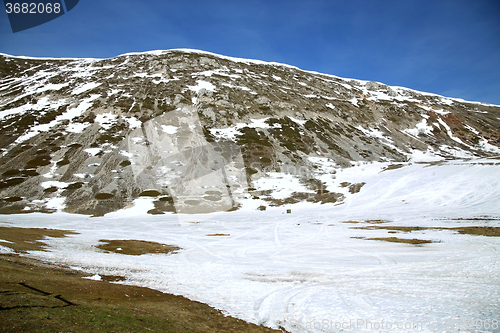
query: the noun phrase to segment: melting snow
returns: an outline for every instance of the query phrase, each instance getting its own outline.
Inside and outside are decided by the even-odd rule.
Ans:
[[[53,83],[46,84],[36,90],[35,93],[36,94],[51,90],[59,90],[69,85],[69,82],[65,83],[59,84],[51,84]]]
[[[243,134],[237,130],[239,129],[233,127],[229,127],[227,128],[219,129],[213,128],[209,130],[212,135],[216,137],[221,139],[225,139],[233,141],[236,140],[236,136]]]
[[[67,131],[70,132],[75,133],[79,133],[83,132],[84,129],[91,125],[90,123],[70,123],[66,128]]]
[[[480,147],[485,150],[493,152],[499,154],[500,152],[500,148],[499,148],[496,146],[489,143],[487,139],[483,138],[483,139],[479,144]]]
[[[499,226],[499,220],[479,221],[480,216],[500,217],[500,169],[489,160],[446,161],[441,165],[412,164],[399,169],[382,171],[384,163],[360,164],[337,172],[337,182],[366,183],[358,194],[348,196],[344,204],[337,206],[313,204],[291,207],[291,214],[286,214],[285,207],[269,208],[265,212],[250,211],[244,206],[241,211],[209,214],[146,216],[145,212],[154,206],[151,198],[137,199],[135,207],[101,217],[78,216],[59,213],[54,214],[10,215],[3,217],[2,225],[30,227],[45,227],[74,230],[80,233],[69,237],[48,239],[50,251],[32,251],[30,256],[80,268],[94,275],[114,274],[126,276],[126,283],[149,287],[201,301],[242,319],[276,328],[280,326],[293,333],[338,332],[333,325],[352,321],[367,323],[421,323],[420,333],[453,331],[446,328],[446,320],[489,320],[498,318],[500,314],[497,302],[500,296],[499,238],[459,234],[453,231],[432,229],[393,234],[383,230],[352,229],[352,227],[373,225],[366,220],[387,220],[382,226],[434,227]],[[139,239],[175,245],[183,249],[178,254],[130,256],[94,251],[100,239]],[[272,189],[286,184],[289,193],[304,188],[293,176],[275,173],[268,181],[260,181],[259,187]],[[435,242],[419,246],[368,240],[363,237],[389,237],[425,239]],[[344,332],[371,332],[370,327],[348,327]],[[231,236],[216,239],[206,234],[223,233]],[[441,328],[430,327],[428,323],[436,323]],[[187,223],[181,221],[200,221],[200,223]]]
[[[46,201],[45,206],[49,209],[55,209],[58,211],[62,211],[65,207],[64,202],[65,204],[65,197],[53,197],[55,198],[51,198]]]
[[[137,128],[141,127],[142,122],[135,117],[125,117],[122,119],[124,119],[128,122],[130,130],[131,129]]]
[[[422,122],[417,123],[415,128],[411,129],[406,129],[402,131],[413,136],[418,136],[419,134],[423,134],[428,135],[432,134],[432,130],[433,130],[432,126],[427,126],[427,122],[425,118],[420,121]]]
[[[68,183],[57,181],[45,181],[47,182],[42,182],[40,185],[44,188],[55,187],[62,188],[67,186],[68,184]]]
[[[0,111],[0,119],[2,119],[8,116],[26,112],[31,110],[36,111],[42,110],[48,106],[50,106],[50,108],[54,108],[56,109],[60,106],[64,104],[62,101],[50,102],[48,97],[43,97],[38,100],[36,104],[30,104],[30,103],[17,107],[11,109],[3,110],[5,111]]]
[[[429,149],[425,152],[418,150],[412,150],[411,157],[411,161],[414,162],[431,162],[435,161],[444,160],[444,157],[438,156],[437,156],[433,150]]]
[[[313,191],[307,188],[301,184],[298,178],[293,175],[275,172],[267,173],[266,178],[262,177],[252,183],[256,189],[261,191],[272,190],[271,197],[275,199],[285,199],[291,196],[293,192],[306,192],[313,193]]]
[[[91,82],[90,83],[86,83],[73,90],[71,94],[73,95],[77,95],[87,91],[95,88],[101,85],[101,83]]]
[[[287,118],[289,118],[294,122],[302,126],[308,121],[306,120],[301,120],[290,116]]]
[[[212,92],[216,90],[216,88],[212,83],[205,81],[201,80],[197,80],[197,85],[195,86],[188,86],[189,89],[197,93],[199,93],[200,90],[204,89]]]
[[[445,128],[448,135],[451,139],[461,144],[467,145],[463,142],[463,141],[456,137],[454,137],[450,127],[440,118],[437,118],[438,122]]]
[[[0,245],[0,254],[9,254],[14,253],[16,252],[12,249],[11,248]]]
[[[58,116],[53,120],[49,123],[45,124],[41,124],[33,126],[24,134],[20,136],[16,139],[16,143],[21,143],[37,135],[41,132],[45,132],[48,131],[58,124],[63,120],[71,120],[74,118],[79,116],[88,109],[92,105],[92,101],[99,97],[99,95],[92,95],[92,96],[84,100],[76,107],[68,110],[62,114]],[[61,105],[64,103],[60,101],[51,104],[51,108],[57,108],[57,105]],[[42,104],[46,104],[48,99],[44,98]]]
[[[88,148],[83,150],[92,156],[94,156],[98,154],[101,150],[101,148]]]
[[[177,132],[178,128],[177,126],[167,125],[161,125],[163,132],[166,132],[164,133],[172,135],[175,134]]]
[[[353,98],[347,101],[351,102],[354,106],[358,107],[358,100],[357,98]]]
[[[212,135],[218,138],[225,139],[236,140],[236,136],[243,134],[239,130],[246,127],[251,128],[260,128],[264,129],[273,128],[281,128],[281,124],[277,123],[273,124],[272,126],[265,122],[271,117],[265,117],[267,118],[255,119],[251,119],[251,123],[238,123],[231,127],[221,129],[213,128],[209,130]],[[304,123],[307,121],[296,120],[296,122],[300,123]]]
[[[102,113],[104,114],[100,114],[96,115],[95,120],[97,122],[101,125],[100,126],[106,129],[109,129],[116,123],[117,119],[117,115],[110,113]]]
[[[87,277],[83,277],[83,278],[96,281],[101,281],[102,279],[102,277],[98,274],[94,274],[93,276]]]

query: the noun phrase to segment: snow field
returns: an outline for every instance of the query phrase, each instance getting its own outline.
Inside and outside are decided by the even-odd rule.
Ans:
[[[239,318],[277,328],[281,326],[292,332],[372,332],[401,331],[393,328],[414,326],[403,331],[418,332],[456,332],[446,326],[455,320],[492,320],[500,318],[500,243],[499,238],[461,234],[444,228],[471,226],[500,226],[500,171],[497,160],[472,160],[468,161],[444,161],[440,164],[408,164],[398,169],[382,171],[387,164],[361,164],[336,172],[336,177],[329,185],[332,189],[342,182],[366,183],[358,194],[347,194],[344,204],[336,206],[307,203],[268,209],[264,212],[252,210],[246,204],[240,211],[193,215],[174,214],[157,216],[141,215],[140,207],[147,209],[151,204],[139,201],[132,216],[125,210],[97,218],[60,213],[47,215],[39,214],[3,216],[1,225],[24,227],[45,227],[74,230],[80,234],[48,240],[50,252],[30,252],[30,256],[72,266],[94,274],[124,275],[127,279],[124,283],[145,286],[204,302]],[[153,254],[134,256],[102,252],[96,248],[100,239],[139,239],[180,246],[183,250],[171,255]],[[426,229],[409,233],[391,233],[383,229],[353,229],[368,226],[415,226],[444,229]],[[420,246],[365,239],[376,237],[414,238],[434,241]]]

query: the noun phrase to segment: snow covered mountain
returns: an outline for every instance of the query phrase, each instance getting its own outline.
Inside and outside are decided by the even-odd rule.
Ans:
[[[341,205],[347,196],[357,194],[365,183],[344,183],[334,177],[337,171],[362,163],[387,162],[387,170],[417,162],[435,163],[456,158],[498,158],[500,154],[500,106],[449,98],[369,81],[354,80],[301,70],[287,65],[226,57],[194,50],[172,50],[122,55],[111,59],[45,59],[0,55],[0,213],[49,212],[60,210],[72,213],[99,215],[144,204],[149,214],[162,214],[166,212],[189,213],[234,210],[246,204],[258,209],[305,201]]]

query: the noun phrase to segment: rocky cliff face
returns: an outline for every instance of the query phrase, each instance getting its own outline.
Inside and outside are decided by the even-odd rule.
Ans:
[[[148,198],[154,206],[148,213],[159,214],[166,212],[193,213],[238,209],[242,200],[256,199],[275,206],[305,200],[326,203],[341,203],[344,195],[324,186],[324,176],[357,163],[418,161],[424,156],[431,160],[500,156],[500,106],[458,100],[378,83],[347,79],[304,71],[286,65],[230,58],[193,50],[171,50],[119,56],[111,59],[40,59],[0,55],[0,213],[51,212],[59,209],[74,213],[100,215],[128,207],[138,198]],[[278,197],[262,184],[267,180],[296,182],[295,191]],[[363,184],[337,184],[355,194]]]

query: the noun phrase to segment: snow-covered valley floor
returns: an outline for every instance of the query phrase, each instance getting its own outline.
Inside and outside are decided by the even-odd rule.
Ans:
[[[121,275],[127,278],[123,283],[145,286],[197,300],[223,310],[229,315],[276,328],[280,326],[291,332],[500,332],[500,238],[479,235],[463,234],[449,228],[472,226],[500,227],[500,160],[457,161],[434,164],[409,164],[401,168],[380,172],[383,165],[360,165],[337,173],[337,181],[365,182],[361,192],[348,196],[342,205],[301,204],[258,211],[244,207],[239,211],[197,215],[176,214],[155,216],[136,214],[131,209],[95,218],[61,213],[0,216],[0,226],[39,227],[75,230],[78,234],[48,240],[49,252],[33,251],[29,256],[71,266],[94,274]],[[173,255],[151,254],[136,256],[104,252],[96,248],[100,239],[138,239],[179,246],[183,249]],[[367,239],[388,237],[433,241],[419,245]],[[412,231],[385,227],[423,227]]]

